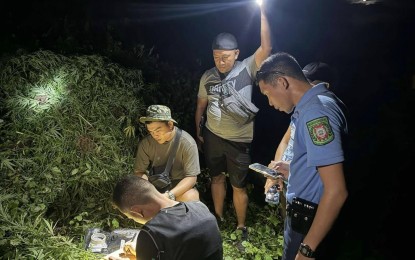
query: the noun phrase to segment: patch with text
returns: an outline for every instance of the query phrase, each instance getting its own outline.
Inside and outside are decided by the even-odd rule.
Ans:
[[[322,117],[314,119],[308,122],[307,123],[307,127],[311,138],[314,144],[319,146],[327,144],[334,140],[334,134],[331,127],[329,123],[329,120],[327,116],[323,117]]]

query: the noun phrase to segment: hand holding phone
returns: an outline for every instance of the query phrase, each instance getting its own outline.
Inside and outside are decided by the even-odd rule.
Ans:
[[[249,165],[249,168],[264,175],[266,177],[268,177],[274,179],[282,178],[284,177],[280,173],[275,170],[268,167],[259,163],[254,163]]]

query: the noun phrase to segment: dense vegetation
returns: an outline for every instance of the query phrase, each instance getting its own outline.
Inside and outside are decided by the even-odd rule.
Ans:
[[[4,115],[0,120],[0,163],[1,177],[0,206],[0,255],[5,259],[96,259],[100,256],[84,250],[84,236],[88,228],[97,227],[107,230],[119,228],[140,228],[139,224],[127,219],[112,207],[110,200],[113,186],[119,177],[131,173],[137,142],[144,133],[137,120],[149,104],[168,104],[181,127],[193,133],[193,114],[196,91],[195,76],[163,63],[157,63],[150,52],[141,47],[135,54],[139,64],[147,64],[147,72],[135,67],[127,68],[101,55],[60,55],[50,51],[38,51],[13,55],[2,60],[0,64],[0,110]],[[244,242],[245,252],[241,253],[235,248],[234,243],[240,235],[235,230],[235,216],[230,202],[225,224],[221,226],[224,243],[225,259],[278,259],[282,251],[281,221],[276,207],[260,206],[253,203],[249,204],[248,222],[251,240]],[[208,170],[203,169],[198,186],[206,203],[210,202]],[[149,75],[147,81],[144,75]]]
[[[112,186],[118,177],[130,172],[136,144],[142,133],[136,119],[147,105],[157,103],[169,105],[182,128],[194,134],[193,117],[196,87],[202,71],[212,65],[209,49],[209,34],[234,24],[239,33],[247,17],[236,8],[236,14],[215,12],[204,20],[201,16],[144,23],[139,22],[143,16],[154,18],[154,12],[131,12],[139,1],[99,1],[93,0],[51,1],[17,1],[8,1],[7,8],[0,8],[2,36],[0,44],[0,259],[90,259],[96,256],[83,250],[83,236],[87,227],[102,227],[109,230],[118,227],[140,227],[113,210],[109,201]],[[326,61],[337,69],[340,77],[335,89],[350,111],[350,150],[345,171],[348,179],[349,198],[343,216],[346,233],[339,249],[339,259],[401,259],[408,242],[398,239],[400,230],[394,223],[411,223],[410,214],[400,214],[402,201],[409,201],[412,196],[408,173],[413,172],[413,150],[415,139],[408,121],[415,116],[413,105],[415,98],[413,40],[401,37],[413,33],[414,22],[412,9],[408,5],[388,4],[384,1],[349,5],[344,1],[325,1],[320,5],[313,1],[275,1],[289,8],[278,8],[271,16],[276,47],[273,51],[284,50],[296,55],[302,65],[314,60]],[[222,229],[226,259],[262,259],[279,257],[281,248],[281,224],[275,208],[250,203],[247,223],[250,227],[250,240],[245,255],[236,251],[232,243],[235,239],[233,210],[230,203],[225,224]],[[265,102],[257,116],[256,144],[262,147],[254,153],[258,162],[267,163],[274,153],[270,139],[277,143],[280,130],[285,131],[287,123],[276,111],[267,111],[268,103],[261,94],[257,101]],[[209,204],[208,180],[205,169],[198,185],[204,200]],[[197,39],[207,43],[205,47],[193,42],[178,50],[176,39]],[[249,191],[250,201],[263,201],[260,185]],[[164,53],[164,59],[175,63],[173,67],[157,58]],[[247,38],[247,43],[256,45],[254,38]],[[203,34],[192,34],[192,26]],[[178,67],[185,63],[186,70]],[[339,7],[335,2],[343,2]]]

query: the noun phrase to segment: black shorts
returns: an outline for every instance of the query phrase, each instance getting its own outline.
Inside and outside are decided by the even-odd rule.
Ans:
[[[206,166],[209,170],[211,176],[217,176],[223,172],[225,172],[229,174],[231,185],[238,188],[243,188],[246,186],[248,171],[249,173],[249,165],[251,162],[250,149],[251,145],[250,143],[236,142],[231,141],[221,138],[205,128],[203,132],[204,143],[203,148]]]

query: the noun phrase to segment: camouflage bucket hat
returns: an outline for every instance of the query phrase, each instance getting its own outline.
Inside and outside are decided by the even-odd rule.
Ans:
[[[171,117],[171,113],[170,109],[166,106],[162,105],[152,105],[147,108],[146,115],[145,117],[140,117],[139,122],[144,123],[147,121],[172,121],[177,124],[177,122]]]

